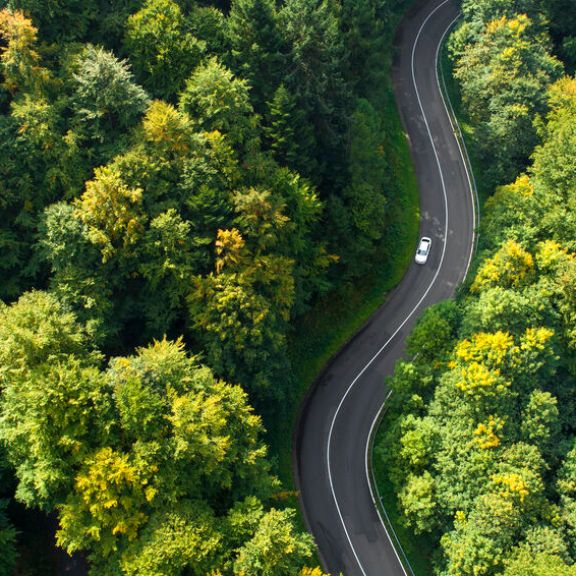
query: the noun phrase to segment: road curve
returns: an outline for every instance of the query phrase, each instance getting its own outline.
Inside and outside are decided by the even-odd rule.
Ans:
[[[393,71],[397,103],[407,132],[420,189],[421,234],[433,238],[432,252],[426,266],[411,265],[401,282],[374,316],[329,365],[315,384],[302,409],[294,440],[294,472],[305,520],[317,543],[324,568],[332,575],[359,576],[402,576],[406,574],[374,505],[367,474],[366,455],[370,432],[387,395],[383,377],[392,374],[395,362],[403,355],[405,338],[422,311],[431,304],[450,297],[467,272],[474,246],[475,201],[465,163],[441,94],[437,74],[437,53],[443,37],[459,12],[453,0],[427,0],[418,2],[405,19],[397,33],[397,56]]]

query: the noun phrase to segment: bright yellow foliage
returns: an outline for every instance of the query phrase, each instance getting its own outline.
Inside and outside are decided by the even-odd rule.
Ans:
[[[490,416],[487,423],[480,423],[474,432],[476,444],[483,449],[489,449],[498,447],[500,445],[501,441],[498,433],[502,430],[505,423],[503,419]]]
[[[299,576],[329,576],[329,575],[325,573],[318,567],[313,568],[305,567],[300,571],[300,572]]]
[[[520,342],[520,349],[528,351],[531,350],[544,350],[548,342],[554,335],[554,331],[549,328],[542,327],[540,328],[531,328],[527,329]]]
[[[469,364],[460,368],[456,387],[468,395],[475,395],[479,394],[486,395],[503,392],[510,384],[502,379],[499,370],[491,370],[484,365],[476,362],[472,362]]]
[[[192,129],[188,115],[177,110],[174,106],[162,101],[157,100],[152,102],[143,120],[143,127],[146,140],[160,146],[174,153],[183,154],[190,150]]]
[[[146,474],[130,461],[127,455],[116,452],[109,446],[98,451],[88,463],[87,468],[76,477],[76,488],[79,498],[75,507],[63,507],[62,526],[65,527],[69,523],[68,516],[84,513],[89,513],[92,519],[91,526],[87,529],[92,539],[100,541],[108,535],[126,535],[130,540],[136,537],[139,529],[148,518],[142,511],[142,501],[152,502],[156,495],[156,490],[148,483],[148,476],[158,470],[155,466],[147,466]]]
[[[35,49],[37,37],[37,30],[29,19],[20,11],[12,12],[5,9],[0,11],[0,61],[6,88],[11,91],[15,91],[19,88],[31,88],[48,72],[39,66],[40,58]]]
[[[512,336],[508,333],[499,331],[494,333],[478,333],[474,335],[471,340],[464,340],[459,343],[456,349],[456,357],[459,361],[466,362],[481,362],[486,363],[490,366],[495,367],[501,366],[514,347],[514,341]]]
[[[245,242],[239,230],[234,228],[230,230],[218,230],[216,242],[216,273],[220,274],[225,265],[230,264],[235,266],[241,263],[243,250],[245,246]]]
[[[501,486],[502,488],[500,495],[505,498],[510,497],[518,497],[522,504],[529,493],[528,487],[524,479],[520,474],[514,473],[506,473],[504,474],[494,474],[491,479],[497,486]]]
[[[471,288],[472,292],[479,292],[486,288],[495,286],[508,287],[519,287],[528,280],[530,276],[534,271],[534,260],[531,254],[522,248],[518,243],[513,240],[509,240],[504,243],[500,249],[492,258],[485,261],[478,273]]]
[[[574,255],[570,253],[557,242],[553,240],[547,240],[538,244],[536,255],[536,261],[540,270],[556,269],[559,265],[574,259]]]
[[[126,248],[136,242],[140,237],[143,230],[144,215],[141,209],[142,197],[142,190],[138,188],[130,188],[125,184],[117,171],[110,167],[102,167],[95,170],[95,179],[86,184],[86,191],[76,203],[77,212],[82,221],[88,226],[89,239],[101,250],[103,263],[107,261],[121,248]]]
[[[466,520],[466,516],[464,511],[460,510],[457,510],[455,514],[455,522],[461,524],[463,524]]]
[[[501,188],[506,188],[512,190],[519,195],[528,198],[532,197],[534,194],[534,186],[532,182],[527,174],[523,174],[519,176],[513,184],[510,184]],[[491,197],[487,202],[488,204],[492,199]]]
[[[495,35],[499,33],[501,29],[506,29],[511,32],[517,37],[520,37],[527,28],[530,22],[528,16],[524,14],[519,14],[514,18],[508,18],[505,16],[493,20],[487,24],[486,30],[488,34]]]
[[[550,113],[549,118],[553,120],[562,110],[570,110],[574,111],[576,108],[576,78],[569,76],[564,76],[553,84],[550,87],[548,92]]]

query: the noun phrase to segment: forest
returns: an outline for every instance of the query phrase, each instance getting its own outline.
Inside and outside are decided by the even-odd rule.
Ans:
[[[295,322],[327,295],[364,277],[374,265],[388,266],[391,240],[401,235],[394,214],[400,191],[382,117],[381,90],[391,58],[392,27],[409,0],[2,0],[0,10],[0,576],[50,574],[51,566],[34,566],[37,551],[25,547],[27,525],[14,524],[25,508],[55,522],[57,546],[87,558],[92,576],[321,576],[313,546],[276,475],[277,455],[267,448],[265,428],[290,415],[285,406],[295,402],[295,383],[286,344]]]
[[[376,450],[394,485],[403,523],[415,538],[431,543],[433,572],[439,576],[572,576],[576,574],[576,244],[576,80],[573,75],[576,62],[576,10],[569,0],[543,1],[462,0],[463,18],[449,39],[449,53],[465,117],[473,127],[473,142],[482,170],[483,184],[493,188],[482,213],[475,267],[455,300],[441,303],[427,310],[408,339],[409,359],[398,364],[389,384],[393,389],[386,436]]]

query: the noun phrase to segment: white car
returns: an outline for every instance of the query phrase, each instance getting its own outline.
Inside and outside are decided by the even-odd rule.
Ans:
[[[426,264],[427,260],[430,253],[432,241],[429,237],[422,237],[419,243],[418,248],[416,252],[415,261],[418,264]]]

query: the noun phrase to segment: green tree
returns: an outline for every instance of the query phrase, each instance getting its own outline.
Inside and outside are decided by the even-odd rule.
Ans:
[[[545,463],[536,451],[526,452],[527,445],[516,445],[509,448],[502,454],[502,458],[490,477],[486,493],[479,496],[470,512],[457,511],[455,517],[454,530],[444,535],[441,540],[447,559],[446,573],[470,575],[493,574],[499,569],[514,543],[520,539],[526,523],[542,505],[543,484],[541,474]]]
[[[78,215],[87,228],[88,239],[101,251],[103,263],[117,254],[128,254],[131,247],[136,243],[143,233],[144,227],[145,215],[140,207],[142,202],[142,190],[128,187],[122,180],[121,175],[111,167],[104,167],[96,170],[95,179],[87,183],[85,192],[76,204]]]
[[[419,476],[413,475],[409,476],[403,489],[398,495],[401,507],[405,516],[404,521],[407,526],[411,527],[416,534],[424,532],[430,532],[435,526],[435,512],[437,507],[437,503],[434,496],[434,480],[428,471],[425,471],[423,475]]]
[[[39,90],[47,78],[47,70],[40,65],[41,57],[37,50],[37,29],[27,17],[20,11],[11,11],[3,8],[0,12],[0,37],[2,44],[0,51],[0,62],[3,79],[3,86],[9,91],[13,93],[18,90],[34,92]]]
[[[228,32],[228,20],[221,9],[215,6],[204,6],[193,2],[187,13],[187,22],[190,28],[191,33],[200,41],[205,43],[205,50],[206,54],[222,57],[230,53],[230,44]]]
[[[316,147],[316,141],[313,128],[308,121],[305,111],[299,107],[296,99],[282,83],[274,93],[272,98],[268,103],[268,109],[265,119],[264,132],[269,143],[276,160],[280,165],[290,167],[306,177],[312,177],[317,173],[318,167],[317,162],[314,158]]]
[[[511,2],[504,0],[462,0],[462,11],[465,19],[474,22],[479,22],[485,24],[500,17],[505,16],[509,18],[513,18],[518,14],[526,14],[531,18],[535,18],[543,15],[546,3],[541,0],[515,0]]]
[[[576,566],[567,564],[562,558],[553,554],[548,551],[533,553],[528,546],[521,546],[514,553],[509,560],[505,562],[506,568],[502,574],[505,576],[573,576],[576,572]]]
[[[137,76],[153,96],[173,100],[182,89],[185,81],[201,60],[205,45],[190,33],[186,20],[178,4],[171,0],[147,0],[143,7],[129,18],[126,26],[125,45]]]
[[[2,551],[0,558],[0,576],[11,576],[15,568],[18,555],[16,547],[16,538],[17,534],[16,530],[9,520],[6,514],[5,509],[7,501],[0,499],[0,548]]]
[[[342,174],[337,171],[338,166],[345,166],[343,145],[352,111],[352,101],[349,88],[344,78],[347,56],[340,32],[338,18],[334,4],[323,0],[290,0],[284,3],[279,13],[280,28],[283,32],[285,42],[288,47],[287,74],[284,81],[288,90],[296,97],[299,107],[305,111],[309,123],[313,126],[318,147],[314,155],[319,164],[319,173],[311,175],[316,180],[323,176],[328,177],[326,166],[330,166],[329,182],[342,180]]]
[[[209,573],[223,553],[224,542],[212,510],[203,502],[183,501],[174,509],[154,514],[142,532],[139,538],[128,546],[120,561],[121,573],[127,576],[139,576],[143,574],[150,576],[180,576],[185,571],[193,576],[203,576]]]
[[[2,334],[0,383],[3,390],[2,415],[0,422],[0,433],[8,448],[8,457],[19,479],[17,498],[28,505],[51,509],[72,481],[71,471],[100,432],[99,418],[106,409],[99,396],[103,382],[97,367],[101,356],[91,349],[91,335],[52,295],[41,292],[32,292],[24,295],[19,301],[11,306],[2,306],[0,328]]]
[[[544,215],[542,208],[537,201],[533,181],[524,173],[511,184],[498,187],[492,196],[485,203],[486,215],[481,224],[482,232],[480,242],[483,247],[494,249],[500,246],[503,240],[510,239],[519,243],[526,242],[528,246],[535,242],[541,233],[539,224]]]
[[[234,68],[241,77],[247,80],[251,88],[251,95],[257,111],[263,111],[264,103],[270,100],[279,83],[284,67],[284,51],[283,40],[279,27],[276,5],[273,0],[232,0],[227,24],[228,34],[232,48],[232,58]]]
[[[456,63],[455,75],[461,84],[463,102],[471,119],[479,128],[478,140],[486,162],[491,181],[496,183],[512,179],[525,164],[537,141],[533,121],[536,114],[545,112],[546,106],[546,88],[562,73],[562,65],[548,51],[549,41],[546,35],[535,30],[535,25],[526,15],[522,14],[509,18],[504,16],[486,23],[482,33],[474,43],[468,46]]]
[[[575,197],[572,184],[576,177],[574,166],[569,159],[576,150],[576,136],[573,127],[576,116],[576,79],[566,77],[551,86],[548,96],[550,111],[540,131],[545,142],[535,150],[532,170],[534,185],[538,192],[538,198],[542,213],[543,231],[547,236],[561,242],[573,251],[576,246],[573,235],[576,230],[576,221],[574,217]]]
[[[456,337],[460,314],[456,303],[452,301],[446,301],[427,308],[412,331],[407,340],[407,349],[409,353],[421,355],[426,360],[437,360],[448,356],[453,346]]]
[[[559,414],[557,403],[557,399],[548,392],[544,392],[536,389],[531,395],[522,415],[521,431],[524,440],[539,447],[544,454],[559,440],[560,427]]]
[[[87,47],[81,57],[74,77],[75,89],[72,101],[78,121],[87,135],[100,141],[112,140],[135,124],[148,106],[148,97],[142,88],[135,84],[127,62],[117,60],[113,54],[101,48]]]
[[[48,263],[52,271],[51,292],[87,326],[96,343],[100,344],[119,329],[119,320],[113,313],[113,304],[111,300],[113,285],[106,276],[102,266],[102,256],[98,248],[90,241],[87,225],[78,217],[78,213],[72,205],[61,203],[56,203],[47,208],[43,219],[40,224],[40,238],[38,246],[38,252],[42,259]]]
[[[188,300],[191,319],[206,347],[209,363],[220,374],[231,380],[242,382],[250,390],[278,398],[283,397],[285,390],[278,386],[286,376],[285,372],[280,381],[274,381],[272,375],[282,373],[286,369],[285,350],[286,345],[285,320],[274,309],[273,305],[260,291],[256,279],[250,277],[250,269],[244,273],[226,272],[197,279],[195,288]],[[277,261],[279,265],[271,269],[276,273],[290,274],[290,270]],[[276,385],[271,389],[272,381]]]
[[[180,109],[189,114],[194,124],[199,130],[208,131],[219,131],[227,135],[230,139],[231,144],[235,147],[244,143],[248,139],[254,136],[254,127],[252,119],[253,111],[249,97],[249,89],[246,80],[235,78],[229,70],[220,64],[216,58],[212,58],[204,64],[198,67],[187,81],[185,88],[180,97]]]
[[[391,29],[395,20],[394,9],[398,7],[398,3],[378,0],[342,0],[339,18],[346,48],[349,55],[346,74],[355,90],[362,97],[367,97],[371,90],[381,84],[380,75],[382,58],[388,58],[388,51],[387,40],[394,33]]]
[[[1,369],[0,383],[2,387],[8,384],[11,376],[42,365],[46,363],[64,361],[71,355],[83,358],[99,359],[99,355],[93,351],[90,332],[76,320],[75,315],[68,310],[51,294],[46,292],[34,291],[23,295],[17,302],[9,306],[0,303],[0,365]]]
[[[507,561],[503,576],[574,576],[576,573],[576,566],[567,564],[562,558],[545,552],[534,554],[524,550],[520,550],[512,560]]]
[[[154,500],[157,490],[150,482],[158,468],[147,459],[148,454],[143,454],[136,448],[134,456],[120,453],[107,446],[86,459],[75,479],[74,492],[67,497],[65,503],[61,505],[59,519],[60,526],[57,536],[57,542],[71,554],[76,551],[86,549],[97,543],[100,555],[105,557],[112,553],[116,547],[116,541],[121,537],[125,537],[129,540],[135,540],[139,529],[148,519],[146,512],[147,505]]]
[[[523,249],[521,245],[516,242],[509,240],[504,243],[493,257],[484,261],[475,278],[471,290],[478,292],[496,285],[504,287],[513,287],[517,288],[534,279],[534,261],[533,257],[530,253]]]
[[[384,234],[387,217],[387,201],[385,188],[388,178],[379,118],[371,104],[366,100],[359,100],[352,121],[350,136],[349,164],[350,168],[350,182],[340,195],[331,197],[332,222],[336,230],[342,261],[351,276],[358,276],[365,272]]]
[[[41,213],[47,205],[61,198],[65,194],[72,195],[81,189],[86,172],[76,137],[70,133],[64,134],[65,126],[60,115],[63,111],[61,106],[51,104],[43,98],[34,98],[27,95],[12,102],[10,116],[0,116],[0,171],[3,177],[0,183],[0,212],[2,219],[0,238],[5,248],[0,263],[5,279],[0,288],[0,293],[5,298],[13,299],[21,294],[24,289],[33,286],[39,274],[38,262],[33,253],[33,243]]]
[[[290,576],[296,573],[313,553],[313,540],[309,534],[297,534],[294,523],[295,511],[289,509],[281,511],[272,509],[261,518],[259,526],[251,540],[247,541],[239,550],[237,558],[234,563],[234,575],[239,576],[246,574],[252,574],[256,576]]]
[[[177,320],[179,313],[185,306],[185,298],[188,293],[193,277],[201,266],[207,262],[201,249],[206,241],[199,239],[192,233],[192,223],[184,219],[172,208],[152,220],[144,238],[143,247],[138,266],[142,276],[146,280],[142,295],[146,308],[145,313],[150,331],[156,334],[164,332]],[[164,298],[158,299],[157,294],[162,294]]]
[[[557,491],[560,497],[562,515],[566,525],[570,554],[574,555],[576,548],[574,544],[574,540],[576,533],[576,467],[576,450],[574,449],[573,438],[571,438],[572,445],[570,450],[567,454],[558,472],[556,483]]]
[[[40,507],[50,512],[70,488],[75,468],[105,433],[100,418],[106,418],[107,405],[100,393],[105,381],[96,367],[83,365],[82,361],[71,358],[63,362],[55,362],[27,371],[23,376],[10,378],[5,388],[0,434],[8,446],[8,457],[15,468],[19,482],[16,494],[17,499],[29,506]]]
[[[9,446],[9,457],[16,470],[18,498],[30,505],[58,511],[60,525],[57,540],[68,552],[88,551],[98,574],[115,570],[127,575],[146,569],[158,574],[172,569],[176,575],[193,561],[198,574],[213,571],[225,556],[232,563],[232,549],[225,544],[227,532],[215,516],[224,516],[247,496],[268,498],[278,483],[270,474],[265,445],[261,443],[262,424],[249,405],[244,390],[215,379],[211,371],[183,352],[183,343],[164,340],[137,351],[135,356],[113,358],[105,372],[100,369],[97,356],[51,355],[33,354],[24,366],[6,373],[0,428],[1,439]],[[309,540],[293,531],[290,511],[283,512],[289,525],[279,529],[288,548],[268,562],[291,562],[309,552],[292,552],[287,539],[292,536],[298,544]],[[258,532],[258,524],[247,519],[246,529],[235,533],[235,547],[240,547]],[[58,318],[64,330],[74,318],[60,314]],[[24,307],[21,302],[12,308],[18,312]],[[183,545],[192,546],[184,555]]]
[[[549,0],[546,4],[552,34],[557,44],[561,46],[565,62],[570,65],[574,60],[576,56],[576,43],[574,31],[576,28],[576,19],[571,8],[570,0]]]
[[[492,574],[500,567],[505,554],[505,550],[514,543],[521,521],[520,511],[508,498],[495,494],[490,494],[481,498],[471,515],[467,517],[462,511],[456,514],[455,529],[442,537],[441,543],[447,558],[446,574],[451,576],[461,574],[466,576]]]

